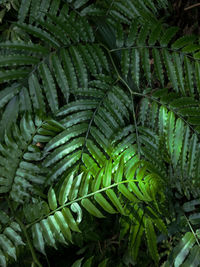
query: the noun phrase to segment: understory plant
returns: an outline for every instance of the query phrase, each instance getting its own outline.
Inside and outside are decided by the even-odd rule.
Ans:
[[[200,266],[200,138],[200,40],[198,35],[184,35],[177,26],[168,26],[167,21],[171,4],[165,0],[95,0],[0,0],[0,32],[0,221],[0,266],[49,266],[53,267],[70,266],[76,267],[133,266]]]

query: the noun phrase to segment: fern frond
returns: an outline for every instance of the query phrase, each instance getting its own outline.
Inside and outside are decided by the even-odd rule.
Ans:
[[[48,197],[48,201],[51,213],[44,216],[29,225],[29,228],[32,224],[32,230],[35,241],[35,246],[40,252],[45,253],[44,249],[44,245],[47,244],[55,247],[57,241],[64,243],[69,242],[73,242],[71,235],[71,231],[80,232],[79,227],[80,220],[75,220],[73,212],[78,209],[79,214],[83,208],[93,216],[100,218],[105,218],[104,213],[107,212],[111,214],[118,212],[125,215],[125,211],[123,205],[123,199],[117,195],[121,192],[124,197],[133,203],[137,203],[141,201],[151,201],[150,195],[148,195],[148,200],[146,191],[148,186],[148,180],[145,171],[143,171],[144,181],[141,176],[142,181],[138,178],[134,179],[134,174],[137,170],[138,163],[135,168],[135,171],[130,174],[125,175],[127,162],[124,162],[123,157],[117,162],[120,162],[117,168],[115,162],[111,160],[104,162],[104,166],[101,167],[100,171],[96,170],[96,172],[86,165],[86,169],[79,174],[75,171],[69,173],[63,181],[57,194],[53,188],[49,188]],[[137,191],[139,191],[141,196],[144,195],[143,199],[138,199],[138,195]],[[45,234],[49,231],[49,237]],[[138,184],[140,189],[137,189],[137,182]],[[163,228],[162,222],[159,223]],[[158,216],[156,219],[159,222]],[[57,234],[52,234],[57,232]]]
[[[32,182],[38,185],[44,184],[45,180],[45,170],[41,170],[40,163],[42,156],[40,150],[37,146],[38,141],[37,134],[42,132],[40,131],[43,127],[43,122],[39,120],[34,122],[28,114],[21,119],[19,129],[16,125],[12,130],[12,133],[10,132],[5,133],[4,138],[4,144],[1,145],[1,151],[2,159],[7,160],[14,168],[9,170],[7,166],[1,166],[1,193],[9,193],[11,198],[17,202],[22,202],[26,199],[31,197],[28,192],[34,193],[35,189]],[[6,150],[10,151],[10,153],[6,153]],[[36,163],[31,163],[34,161]]]
[[[2,211],[0,221],[1,225],[0,244],[0,262],[1,266],[7,266],[7,262],[9,258],[13,258],[16,262],[17,258],[17,253],[16,249],[20,246],[24,246],[25,244],[22,239],[21,234],[21,229],[19,225],[19,224],[12,220],[11,219],[6,213]]]
[[[154,259],[155,263],[158,264],[159,258],[158,252],[157,249],[156,241],[156,237],[153,225],[150,219],[149,218],[145,218],[145,228],[147,240],[149,250],[153,259]]]
[[[61,92],[64,96],[67,104],[68,103],[71,90],[77,90],[78,86],[87,88],[89,75],[100,73],[105,69],[109,69],[108,62],[100,45],[94,43],[94,35],[93,30],[86,19],[71,12],[67,20],[63,13],[59,18],[49,12],[46,19],[40,16],[37,26],[35,26],[20,22],[17,23],[17,27],[33,36],[33,40],[40,40],[40,45],[32,43],[16,42],[18,41],[1,43],[2,53],[0,60],[1,69],[0,72],[0,83],[12,83],[15,87],[15,80],[19,80],[19,90],[21,107],[19,111],[30,111],[30,107],[29,103],[33,104],[34,112],[43,114],[46,112],[45,103],[46,99],[49,104],[51,112],[54,113],[58,110],[60,104],[58,101]],[[76,42],[69,47],[61,48],[61,46],[70,44],[72,42]],[[23,98],[27,100],[27,105],[23,105]],[[5,98],[8,99],[12,96],[5,90],[8,94]],[[74,24],[74,16],[77,16],[77,20]],[[29,93],[24,88],[25,83]],[[84,41],[82,45],[77,42]],[[31,1],[30,12],[33,4]],[[61,42],[65,39],[66,43]],[[45,4],[41,1],[41,5]]]
[[[170,263],[168,264],[173,264],[176,266],[181,266],[184,262],[187,258],[187,262],[191,263],[194,260],[195,263],[197,260],[197,256],[199,259],[199,248],[198,246],[194,246],[195,244],[195,238],[192,232],[187,232],[183,237],[177,246],[174,250],[173,254],[171,256],[168,261]],[[196,257],[195,256],[192,260],[190,253],[193,255],[194,253]]]

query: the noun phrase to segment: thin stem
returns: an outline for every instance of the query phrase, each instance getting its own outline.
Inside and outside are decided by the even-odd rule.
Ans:
[[[193,59],[195,58],[191,56],[187,53],[185,53],[179,50],[166,47],[160,46],[151,46],[149,45],[139,46],[135,45],[137,46],[133,46],[125,47],[117,48],[109,50],[110,53],[117,51],[123,50],[127,50],[136,48],[140,49],[141,48],[150,48],[148,49],[152,48],[151,49],[155,48],[160,49],[167,49],[167,50],[172,52],[176,52],[180,54],[184,55],[190,58],[195,60],[196,61],[200,61],[199,59]]]
[[[136,140],[138,147],[138,154],[140,157],[140,147],[139,136],[137,126],[137,124],[135,110],[133,98],[134,91],[131,89],[127,82],[123,79],[119,73],[112,57],[110,51],[106,46],[102,45],[107,51],[112,64],[116,73],[118,77],[118,80],[122,82],[126,87],[129,91],[131,95],[133,111],[133,118],[135,127],[136,135]]]
[[[186,120],[177,112],[173,109],[169,107],[165,104],[161,103],[160,101],[155,98],[151,96],[142,94],[143,93],[132,92],[133,95],[136,95],[148,98],[151,100],[152,100],[158,103],[158,104],[163,106],[170,110],[172,110],[174,113],[175,114],[183,120],[185,124],[187,124],[192,131],[198,135],[199,134]]]
[[[188,224],[190,228],[190,229],[194,236],[199,247],[200,247],[200,244],[198,239],[192,227],[190,222],[185,214],[184,213],[184,217],[185,217]]]
[[[27,241],[29,248],[31,252],[32,257],[35,263],[38,267],[42,267],[42,266],[38,259],[33,246],[32,245],[31,241],[27,232],[27,230],[25,226],[21,220],[16,216],[14,212],[11,204],[9,199],[7,197],[7,201],[12,214],[13,214],[14,217],[17,222],[20,226],[20,227],[22,230]]]
[[[198,6],[200,6],[200,3],[196,3],[196,4],[190,6],[183,9],[186,11],[190,9],[194,8]]]
[[[138,148],[138,153],[139,159],[141,154],[140,151],[141,153],[140,148],[140,144],[138,131],[136,117],[134,105],[133,94],[131,93],[132,104],[133,110],[133,116],[135,128],[136,134],[136,140]]]

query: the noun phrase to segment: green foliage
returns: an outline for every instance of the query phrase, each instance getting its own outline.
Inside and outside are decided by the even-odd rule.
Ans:
[[[200,52],[199,37],[194,35],[183,35],[178,27],[168,25],[159,17],[160,13],[168,14],[168,4],[166,0],[89,1],[85,0],[18,0],[1,2],[0,20],[2,24],[0,42],[0,205],[0,266],[51,266],[50,257],[53,250],[65,251],[64,265],[55,257],[59,266],[161,266],[199,266],[200,258],[199,226],[200,222],[199,204],[200,154],[199,134],[200,130],[200,109],[199,104],[200,82]]]

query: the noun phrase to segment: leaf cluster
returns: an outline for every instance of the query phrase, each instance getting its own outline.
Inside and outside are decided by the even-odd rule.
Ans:
[[[167,25],[159,14],[168,11],[168,4],[166,0],[128,0],[104,1],[74,0],[11,0],[1,2],[2,10],[0,16],[2,22],[0,44],[0,196],[1,200],[0,227],[0,266],[51,266],[50,255],[54,250],[63,250],[68,266],[154,266],[199,266],[200,259],[199,226],[199,214],[200,144],[199,140],[200,126],[199,120],[200,116],[199,96],[200,92],[200,48],[199,37],[195,35],[183,35],[178,27]],[[65,255],[73,250],[72,256]],[[27,257],[21,258],[28,251]]]

